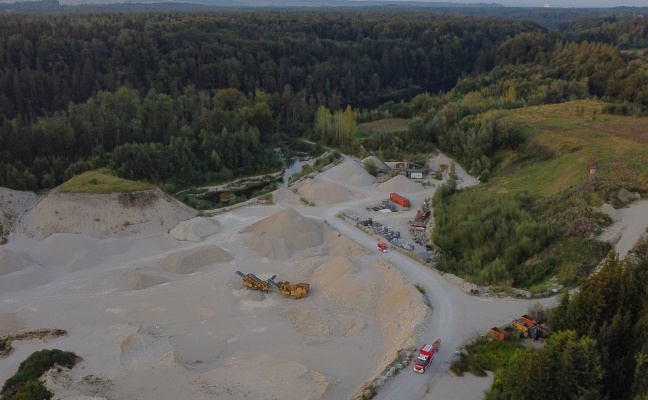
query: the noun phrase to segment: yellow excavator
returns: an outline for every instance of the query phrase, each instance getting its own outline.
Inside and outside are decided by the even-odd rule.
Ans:
[[[266,293],[270,292],[270,282],[274,283],[273,279],[277,276],[274,275],[266,281],[262,280],[253,274],[244,274],[240,271],[236,271],[237,275],[241,276],[242,279],[245,286],[251,289],[255,290],[259,290]]]
[[[308,296],[309,292],[309,284],[305,283],[300,283],[292,286],[289,281],[285,281],[275,282],[272,278],[268,281],[278,288],[279,292],[289,297],[297,299]]]

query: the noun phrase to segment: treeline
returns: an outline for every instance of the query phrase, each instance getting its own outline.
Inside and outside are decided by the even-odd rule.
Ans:
[[[88,168],[110,166],[123,177],[179,186],[221,180],[278,167],[278,158],[269,150],[311,131],[316,110],[324,105],[334,115],[350,103],[368,101],[415,88],[436,92],[451,88],[460,76],[471,72],[479,55],[519,32],[542,31],[536,24],[418,15],[414,18],[388,13],[317,13],[242,12],[215,14],[123,14],[30,16],[6,14],[0,17],[0,185],[18,189],[46,189]]]
[[[272,97],[258,90],[251,99],[236,89],[224,89],[213,92],[199,91],[189,84],[176,98],[152,90],[142,97],[137,90],[123,87],[114,92],[101,91],[84,103],[69,106],[67,110],[35,118],[33,122],[22,118],[5,119],[0,126],[0,186],[31,190],[52,187],[83,171],[108,165],[122,177],[164,185],[166,189],[173,190],[177,187],[208,182],[229,180],[237,176],[275,170],[282,166],[281,157],[270,147],[278,140],[275,136],[276,119],[268,105]]]
[[[386,92],[417,86],[433,92],[450,89],[461,75],[472,72],[475,61],[481,52],[520,32],[541,31],[540,27],[532,23],[461,17],[450,18],[425,14],[401,16],[388,13],[282,13],[266,11],[262,12],[207,14],[122,14],[25,16],[6,14],[0,17],[0,116],[38,115],[67,108],[69,102],[81,103],[98,91],[114,91],[121,86],[133,87],[144,94],[151,89],[174,97],[191,83],[198,89],[236,88],[249,95],[260,88],[267,93],[281,93],[288,84],[293,93],[310,98],[333,109]]]
[[[623,49],[640,48],[644,48],[648,47],[648,20],[645,16],[645,9],[644,13],[637,12],[634,17],[622,17],[616,14],[600,18],[579,18],[572,21],[560,23],[559,29],[562,38],[566,40],[580,42],[584,41],[595,42],[617,45]]]
[[[609,257],[599,272],[592,275],[581,284],[578,292],[571,297],[567,293],[562,297],[558,308],[552,311],[551,326],[555,332],[542,350],[525,349],[519,352],[514,360],[496,373],[494,385],[485,399],[569,399],[573,398],[586,399],[644,400],[648,398],[648,304],[645,299],[648,294],[648,261],[644,258],[638,262],[620,261]]]

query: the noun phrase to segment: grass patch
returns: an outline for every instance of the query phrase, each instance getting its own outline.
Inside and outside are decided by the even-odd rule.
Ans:
[[[383,119],[365,123],[362,123],[357,126],[357,132],[356,137],[364,137],[370,135],[375,132],[400,133],[407,132],[410,119],[394,118],[387,119]]]
[[[499,151],[492,160],[496,165],[487,183],[450,195],[439,190],[435,203],[435,222],[434,241],[441,249],[442,256],[438,264],[439,269],[453,273],[482,285],[498,285],[507,284],[540,290],[547,279],[556,276],[560,284],[574,286],[594,268],[611,247],[594,239],[611,220],[595,209],[607,202],[618,208],[625,204],[618,194],[623,190],[648,195],[648,131],[648,118],[642,118],[600,114],[604,103],[587,100],[504,111],[509,123],[521,127],[525,141],[518,149]],[[596,165],[594,180],[590,179],[590,165]]]
[[[107,169],[99,169],[101,170],[88,171],[74,177],[69,180],[60,186],[61,192],[76,193],[107,194],[118,192],[126,193],[151,189],[155,188],[151,184],[123,179],[110,174]]]
[[[476,376],[486,376],[486,371],[495,371],[499,368],[502,368],[513,360],[517,352],[524,349],[517,341],[504,340],[506,341],[494,341],[489,337],[478,337],[470,342],[466,347],[466,351],[461,353],[459,360],[452,363],[450,368],[456,375],[461,376],[466,373],[469,372]]]

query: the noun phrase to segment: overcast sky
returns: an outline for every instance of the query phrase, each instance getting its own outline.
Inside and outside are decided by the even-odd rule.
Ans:
[[[546,3],[550,4],[551,7],[605,7],[628,6],[636,6],[648,7],[648,0],[455,0],[457,1],[449,0],[450,1],[458,3],[495,3],[507,6],[518,6],[541,7]],[[442,0],[431,0],[434,1],[444,1]]]

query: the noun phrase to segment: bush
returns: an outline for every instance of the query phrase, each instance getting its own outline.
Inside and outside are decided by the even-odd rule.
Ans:
[[[45,349],[33,353],[19,365],[18,371],[6,381],[2,389],[3,397],[5,399],[7,392],[18,393],[23,385],[32,380],[36,380],[50,368],[56,364],[68,368],[72,368],[77,360],[77,356],[73,353],[55,349]]]

